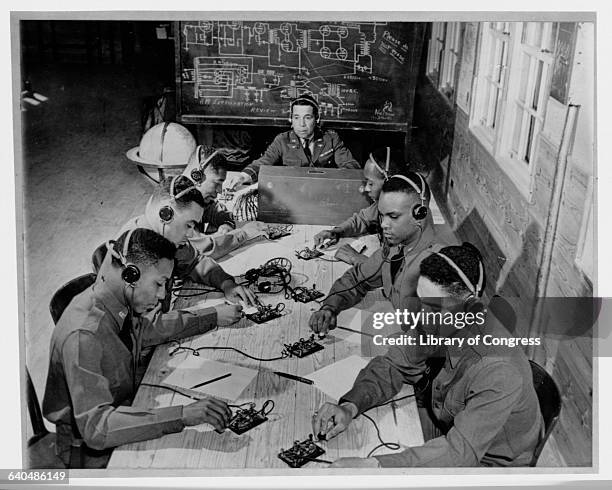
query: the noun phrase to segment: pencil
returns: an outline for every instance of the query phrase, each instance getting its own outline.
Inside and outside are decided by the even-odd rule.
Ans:
[[[363,332],[346,327],[340,326],[336,326],[336,328],[352,332],[356,333],[369,337],[373,338],[374,336],[375,335]]]
[[[190,389],[194,389],[200,387],[214,382],[228,377],[231,376],[231,373],[227,373],[227,374],[212,379],[195,385],[190,388]]]

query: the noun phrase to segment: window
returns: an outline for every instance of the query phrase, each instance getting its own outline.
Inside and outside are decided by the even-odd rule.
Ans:
[[[461,23],[457,22],[436,22],[432,24],[432,32],[429,44],[427,66],[427,73],[434,86],[448,98],[452,103],[455,89],[456,69],[460,47],[461,27]]]
[[[548,96],[548,87],[549,74],[553,61],[552,31],[553,23],[529,22],[521,25],[520,42],[513,62],[519,69],[513,89],[509,94],[509,116],[507,133],[510,137],[509,141],[504,141],[503,150],[513,162],[524,167],[529,167],[534,155],[535,142],[543,123],[545,106]]]
[[[442,66],[439,83],[439,89],[447,96],[449,100],[453,100],[453,97],[455,88],[456,68],[458,60],[460,45],[461,24],[456,22],[448,23],[445,38],[446,40],[442,55]]]
[[[529,192],[532,163],[534,157],[537,139],[543,123],[546,104],[549,94],[550,75],[553,62],[553,43],[557,24],[541,22],[490,22],[483,25],[481,48],[477,71],[474,102],[471,118],[471,125],[475,134],[496,158],[502,167],[524,193]]]
[[[480,128],[482,136],[491,152],[495,154],[495,131],[499,123],[503,93],[506,81],[506,76],[510,39],[510,22],[488,22],[484,24],[482,40],[480,61],[476,78],[475,103],[472,119],[473,125]]]
[[[442,53],[444,46],[445,23],[439,22],[434,22],[432,25],[432,33],[429,41],[427,67],[427,74],[437,88],[439,81],[440,64]]]

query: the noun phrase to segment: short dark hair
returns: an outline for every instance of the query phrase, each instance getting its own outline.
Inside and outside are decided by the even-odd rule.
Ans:
[[[403,154],[398,150],[391,148],[390,152],[389,165],[387,176],[390,176],[405,171],[406,167],[403,157]],[[387,147],[379,147],[369,153],[379,167],[384,170],[386,167],[387,151]]]
[[[390,192],[403,192],[410,195],[421,195],[415,188],[402,178],[393,178],[391,174],[383,185],[381,192],[385,193]],[[431,191],[424,177],[421,181],[421,179],[417,173],[403,169],[393,175],[402,175],[410,180],[420,189],[422,181],[425,187],[424,194],[426,202],[429,202],[431,195]]]
[[[420,274],[436,284],[441,286],[450,294],[456,297],[460,297],[471,291],[468,288],[452,266],[442,257],[436,254],[431,254],[424,259],[420,265]],[[486,283],[486,275],[481,253],[475,246],[468,242],[464,242],[461,246],[449,246],[441,249],[440,252],[452,260],[461,270],[474,286],[478,285],[479,275],[479,264],[482,264],[483,271],[482,286],[482,291]]]
[[[213,169],[215,173],[219,173],[220,170],[224,170],[227,171],[231,169],[226,156],[222,149],[218,149],[212,153],[212,156],[207,164],[207,168]],[[211,152],[208,155],[204,156],[204,161],[211,156]]]
[[[319,106],[313,96],[309,94],[304,94],[292,100],[290,107],[290,115],[292,117],[293,107],[297,105],[304,106],[309,106],[313,108],[313,114],[316,119],[319,115]]]
[[[188,206],[193,202],[205,209],[206,205],[204,199],[200,191],[195,187],[182,196],[175,200],[175,206],[180,209]],[[173,178],[168,177],[162,180],[156,188],[153,195],[153,199],[156,203],[162,200],[171,198],[171,185]],[[177,177],[174,186],[174,194],[175,196],[186,189],[195,185],[193,181],[187,177],[182,175]]]
[[[138,265],[155,265],[162,259],[174,260],[176,252],[176,246],[170,241],[161,235],[152,230],[141,228],[137,228],[132,231],[130,236],[125,259],[129,262]],[[113,246],[116,253],[123,254],[127,237],[131,230],[122,233]],[[120,267],[121,263],[114,255],[112,261],[115,266]]]

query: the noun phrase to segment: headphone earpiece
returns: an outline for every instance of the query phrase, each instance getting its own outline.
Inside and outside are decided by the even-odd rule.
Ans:
[[[259,283],[258,282],[257,288],[259,292],[264,293],[268,293],[272,290],[272,285],[270,281],[263,281]]]
[[[482,312],[486,312],[486,307],[480,300],[483,291],[484,277],[484,273],[482,261],[480,257],[478,259],[478,268],[479,272],[478,281],[475,285],[471,282],[461,268],[448,256],[441,252],[434,252],[434,254],[442,258],[454,269],[461,280],[471,293],[465,300],[463,306],[464,313],[465,312],[476,314]]]
[[[159,216],[160,220],[164,223],[168,223],[172,221],[174,216],[174,210],[171,206],[167,205],[160,208],[159,212]]]
[[[424,179],[419,173],[415,174],[419,177],[420,182],[420,186],[416,186],[418,185],[408,177],[400,174],[390,176],[387,180],[393,178],[399,178],[405,181],[411,185],[415,191],[419,193],[420,204],[416,204],[412,209],[412,215],[415,220],[420,221],[424,220],[427,216],[429,211],[426,202],[426,191],[427,187],[426,183]]]
[[[486,308],[484,304],[480,300],[479,298],[471,295],[465,300],[463,308],[464,312],[469,313],[476,314],[486,312]]]
[[[175,194],[175,184],[178,178],[185,177],[181,175],[177,175],[172,179],[170,187],[170,203],[165,205],[161,207],[158,213],[161,221],[165,224],[169,223],[173,220],[175,212],[173,207],[171,205],[172,202],[176,202],[180,198],[192,190],[197,190],[196,185],[191,185],[177,194]]]
[[[190,175],[192,180],[197,183],[199,184],[203,182],[205,178],[204,172],[202,170],[198,169],[193,169]]]
[[[117,252],[114,247],[115,242],[107,241],[107,250],[115,257],[119,260],[122,266],[121,276],[122,280],[132,287],[135,287],[135,283],[140,279],[141,273],[138,267],[134,264],[127,262],[127,255],[129,250],[129,246],[132,234],[134,230],[130,229],[126,236],[122,253]]]

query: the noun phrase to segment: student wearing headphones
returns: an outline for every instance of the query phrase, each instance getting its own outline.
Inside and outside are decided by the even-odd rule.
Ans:
[[[480,302],[485,274],[481,256],[477,249],[467,242],[460,246],[450,246],[429,254],[420,263],[417,293],[421,300],[423,312],[452,313],[454,319],[467,318],[467,313],[483,313],[484,322],[476,321],[466,324],[440,322],[436,325],[439,338],[456,340],[451,346],[439,348],[436,354],[444,359],[444,365],[432,381],[431,396],[428,407],[419,410],[426,442],[421,446],[408,448],[401,452],[367,458],[340,458],[332,467],[383,467],[528,466],[543,429],[543,423],[529,363],[521,347],[506,347],[483,341],[484,334],[506,339],[510,335]],[[414,384],[424,373],[424,363],[413,355],[414,348],[405,346],[391,346],[385,355],[374,358],[358,375],[351,390],[339,399],[339,404],[325,403],[313,417],[314,434],[324,434],[328,440],[344,431],[354,418],[371,408],[393,399],[405,383]],[[470,345],[457,342],[478,336],[479,342]]]
[[[350,269],[334,283],[327,297],[323,300],[321,309],[312,315],[309,322],[310,327],[313,331],[323,334],[335,327],[338,313],[355,305],[364,297],[367,291],[382,287],[386,297],[396,309],[413,309],[415,305],[416,286],[419,273],[418,264],[427,254],[445,244],[443,239],[437,236],[427,205],[430,192],[426,181],[416,173],[407,172],[390,176],[383,184],[378,202],[378,209],[383,242],[383,247],[375,252],[372,256]]]
[[[332,167],[357,169],[361,167],[335,131],[321,129],[319,107],[317,102],[310,94],[304,94],[293,100],[290,104],[290,121],[292,129],[277,136],[265,151],[264,155],[250,164],[236,177],[229,182],[229,187],[233,189],[242,184],[248,184],[257,182],[260,165],[308,167]]]
[[[222,186],[226,179],[228,167],[227,159],[222,151],[218,150],[206,155],[202,146],[198,146],[184,171],[183,175],[191,180],[202,195],[205,203],[202,219],[197,225],[196,231],[190,241],[193,246],[201,253],[215,259],[222,257],[231,251],[239,247],[249,240],[265,234],[267,227],[263,222],[247,222],[237,231],[233,215],[224,205],[217,201],[217,197],[222,191]],[[211,236],[210,231],[214,232]]]
[[[203,211],[206,205],[205,199],[191,180],[183,176],[178,176],[161,181],[146,205],[144,214],[133,219],[124,225],[122,231],[139,227],[153,230],[173,242],[177,248],[173,277],[179,279],[189,279],[220,290],[225,294],[226,298],[234,303],[243,302],[248,305],[254,304],[255,296],[248,288],[237,285],[233,277],[228,274],[212,259],[199,251],[192,245],[191,240],[195,236],[197,224],[201,222]],[[213,308],[212,314],[206,314],[211,324],[225,325],[234,322],[240,313],[241,307],[237,305],[220,305]]]
[[[364,184],[360,190],[367,195],[372,202],[370,206],[359,211],[345,221],[331,229],[321,231],[313,237],[315,247],[325,248],[334,244],[342,237],[355,237],[379,232],[378,209],[377,202],[384,183],[389,176],[401,173],[406,166],[402,163],[402,156],[388,147],[382,147],[371,152],[363,170],[364,178]],[[336,258],[352,265],[356,265],[365,261],[367,256],[359,253],[347,244],[339,248],[335,255]],[[426,205],[429,205],[429,192],[426,197]]]
[[[141,228],[125,232],[117,240],[107,243],[109,260],[104,262],[93,285],[82,293],[74,297],[63,313],[52,334],[49,369],[42,409],[46,418],[56,425],[56,446],[59,456],[69,468],[105,468],[113,448],[123,444],[156,438],[168,433],[179,432],[185,427],[209,422],[220,433],[227,425],[230,411],[225,402],[209,397],[192,403],[159,408],[130,408],[142,377],[141,361],[143,349],[171,339],[187,337],[205,332],[210,326],[198,316],[183,311],[172,324],[158,318],[152,323],[145,315],[154,310],[166,294],[166,285],[172,274],[176,249],[172,242],[151,230]]]

